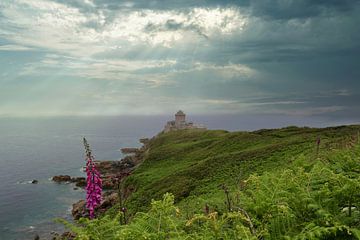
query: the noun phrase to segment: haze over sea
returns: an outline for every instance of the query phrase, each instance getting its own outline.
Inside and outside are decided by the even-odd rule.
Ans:
[[[62,226],[53,222],[53,218],[62,218],[71,219],[70,212],[72,203],[83,198],[85,194],[83,190],[74,190],[71,184],[56,184],[48,180],[55,175],[66,174],[74,176],[84,175],[80,170],[84,164],[82,140],[84,136],[88,139],[97,160],[116,160],[122,157],[119,151],[120,147],[134,147],[139,146],[138,139],[142,137],[152,137],[160,131],[167,120],[171,120],[172,116],[128,116],[126,117],[108,117],[34,118],[0,118],[0,239],[8,240],[15,239],[32,239],[38,233],[41,237],[48,236],[51,231],[62,231]],[[218,116],[194,116],[189,118],[196,123],[203,123],[211,129],[244,130],[252,130],[262,128],[272,128],[293,125],[324,126],[342,124],[351,122],[338,122],[317,118],[307,118],[276,116],[256,116],[220,115]],[[34,179],[38,180],[39,184],[27,184]]]

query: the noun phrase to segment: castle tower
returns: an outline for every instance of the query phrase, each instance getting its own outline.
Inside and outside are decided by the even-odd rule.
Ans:
[[[186,116],[183,111],[179,110],[175,115],[175,124],[178,126],[185,124],[185,120],[186,122],[185,118]]]

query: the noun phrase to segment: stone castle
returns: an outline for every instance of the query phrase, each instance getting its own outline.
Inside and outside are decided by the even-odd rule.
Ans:
[[[202,125],[195,124],[192,122],[187,122],[185,113],[183,111],[179,110],[175,115],[175,120],[171,121],[168,121],[164,128],[163,132],[168,132],[176,130],[189,129],[206,129],[206,127]]]

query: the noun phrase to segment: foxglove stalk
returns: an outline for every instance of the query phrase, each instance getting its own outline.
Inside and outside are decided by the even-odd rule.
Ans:
[[[94,162],[94,158],[91,151],[89,144],[88,144],[86,139],[84,138],[83,140],[86,153],[86,170],[87,178],[86,183],[87,181],[86,190],[86,208],[88,209],[90,218],[94,218],[94,212],[96,207],[101,204],[102,182],[100,174],[96,168],[96,166]]]

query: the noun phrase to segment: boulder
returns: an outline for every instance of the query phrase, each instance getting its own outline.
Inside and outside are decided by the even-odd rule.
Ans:
[[[103,212],[110,208],[116,204],[118,200],[118,194],[117,192],[113,192],[106,196],[103,196],[103,199],[100,206],[98,207],[98,211]]]
[[[75,185],[78,187],[85,187],[86,185],[86,181],[85,177],[73,177],[75,178],[71,178],[71,182],[76,183]]]
[[[81,200],[79,201],[74,204],[73,203],[72,214],[73,218],[76,220],[80,219],[80,218],[85,216],[86,214],[86,202],[85,200]]]
[[[112,164],[113,166],[112,161],[95,161],[96,167],[99,172],[103,175],[108,173],[112,171],[113,169]]]
[[[139,142],[145,145],[147,145],[149,142],[150,141],[149,138],[143,138],[139,139]]]
[[[101,203],[96,209],[96,211],[99,215],[99,213],[103,213],[110,208],[116,204],[118,200],[118,196],[117,192],[105,192],[103,195]],[[73,203],[72,214],[72,215],[75,221],[83,217],[88,217],[88,215],[86,209],[86,202],[85,200],[81,200],[74,204]]]
[[[54,176],[52,179],[52,181],[59,183],[63,182],[67,182],[71,181],[71,177],[68,175],[57,175],[59,176]]]
[[[119,177],[116,175],[105,175],[107,176],[103,176],[102,181],[103,181],[102,184],[103,189],[108,190],[116,190],[118,187],[118,183]]]
[[[95,161],[96,167],[102,176],[112,175],[116,175],[120,172],[129,171],[130,169],[128,168],[131,168],[135,166],[135,165],[132,160],[132,156],[127,156],[129,157],[126,157],[120,161]]]
[[[135,154],[140,150],[137,148],[121,148],[121,152],[124,154]]]

